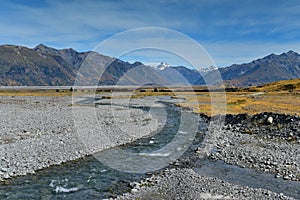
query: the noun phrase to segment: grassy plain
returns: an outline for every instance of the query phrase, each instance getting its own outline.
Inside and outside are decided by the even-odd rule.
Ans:
[[[182,91],[170,93],[149,91],[137,94],[137,96],[164,95],[169,95],[174,97],[172,98],[184,98],[185,102],[177,104],[180,106],[189,108],[198,113],[203,113],[209,116],[220,114],[237,114],[242,113],[255,114],[265,112],[284,113],[282,114],[300,115],[300,79],[296,79],[292,80],[279,81],[261,86],[256,86],[240,89],[235,92],[182,92]]]
[[[116,95],[105,92],[103,94],[110,98],[139,98],[147,96],[170,96],[173,98],[181,98],[185,101],[176,105],[190,109],[197,113],[203,113],[209,116],[220,114],[235,114],[244,113],[253,114],[266,112],[282,113],[296,115],[300,115],[300,79],[293,80],[281,81],[260,86],[244,88],[234,92],[198,92],[186,91],[177,88],[170,91],[160,91],[162,90],[154,91],[153,89],[130,91],[132,92],[122,92],[122,95]],[[74,93],[68,90],[28,90],[25,89],[21,90],[0,90],[0,96],[63,96],[80,95],[88,93],[93,94],[91,91],[78,91]]]
[[[10,89],[12,90],[0,90],[0,96],[59,96],[71,96],[72,94],[73,93],[68,90],[60,90],[58,91],[50,89],[48,90],[42,90],[44,89],[36,90],[28,90],[24,89],[14,90]]]

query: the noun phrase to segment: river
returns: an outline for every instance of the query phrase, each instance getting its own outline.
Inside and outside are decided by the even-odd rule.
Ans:
[[[106,164],[95,157],[99,158],[114,154],[116,147],[108,150],[101,152],[94,156],[89,156],[76,161],[68,162],[58,166],[53,166],[36,172],[35,174],[23,176],[8,180],[0,184],[0,199],[100,199],[112,197],[130,191],[129,182],[137,181],[146,176],[146,173],[130,173],[123,170],[119,171]],[[300,186],[299,182],[286,181],[281,179],[275,179],[273,175],[267,174],[253,170],[240,168],[236,166],[228,165],[222,162],[218,162],[206,160],[199,160],[194,164],[195,171],[202,175],[211,176],[215,176],[226,181],[251,187],[259,187],[268,189],[272,191],[285,194],[295,198],[300,198]],[[184,118],[195,118],[199,119],[198,129],[204,129],[205,123],[196,115],[190,112],[183,112],[178,108],[170,104],[166,104],[165,109],[167,113],[167,122],[162,129],[153,135],[138,140],[130,144],[118,147],[124,151],[139,153],[147,153],[159,150],[172,141],[178,133],[183,133],[180,137],[186,137],[185,135],[193,126],[187,123],[180,127],[182,115],[188,115]],[[160,110],[151,110],[157,115],[161,114]],[[147,111],[148,107],[140,107]],[[123,160],[118,160],[119,164],[122,164]]]

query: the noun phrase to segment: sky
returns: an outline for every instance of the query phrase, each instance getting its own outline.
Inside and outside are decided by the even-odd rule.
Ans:
[[[103,42],[129,31],[133,29],[138,30],[145,27],[156,27],[160,30],[166,30],[177,34],[179,38],[183,38],[188,42],[197,42],[214,62],[219,67],[248,62],[272,53],[279,54],[292,50],[300,53],[300,0],[245,0],[241,1],[233,0],[119,0],[112,1],[105,0],[2,0],[0,8],[0,44],[24,45],[31,48],[41,43],[58,49],[67,48],[72,48],[78,51],[87,51],[96,49]],[[137,60],[150,64],[162,62],[167,62],[173,65],[183,65],[190,62],[177,57],[181,55],[168,54],[158,50],[152,51],[148,49],[140,52],[134,51],[120,57],[131,62]],[[133,43],[138,43],[143,47],[143,41],[156,41],[157,38],[150,35],[140,37],[136,35],[125,42],[120,37],[113,49]],[[198,52],[193,51],[187,44],[183,48],[186,54],[197,56]],[[171,38],[159,36],[157,41],[163,42]],[[104,54],[113,54],[107,56],[115,56],[113,51],[103,51]],[[175,44],[179,40],[176,36],[172,37]]]

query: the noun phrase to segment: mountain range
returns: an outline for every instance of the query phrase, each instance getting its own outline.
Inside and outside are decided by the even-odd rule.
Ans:
[[[290,52],[280,54],[280,55],[271,54],[263,58],[255,60],[249,63],[241,64],[235,64],[228,67],[222,68],[218,68],[223,80],[228,84],[235,86],[256,86],[264,84],[281,80],[286,80],[300,78],[300,55],[293,51],[288,51]],[[215,75],[216,71],[212,71],[206,75],[206,79],[212,79]]]
[[[280,80],[284,80],[300,78],[300,56],[297,52],[291,51],[278,55],[272,54],[260,59],[255,60],[249,63],[241,64],[235,64],[228,67],[218,69],[211,67],[197,70],[188,68],[184,66],[173,66],[163,63],[155,67],[147,66],[140,62],[130,63],[91,51],[85,52],[78,52],[71,48],[59,50],[41,44],[33,48],[13,45],[0,45],[0,85],[7,86],[60,86],[73,85],[76,79],[76,85],[175,85],[203,85],[210,83],[215,85],[224,84],[231,87],[243,87],[251,85],[259,85]],[[215,81],[220,74],[223,81]]]

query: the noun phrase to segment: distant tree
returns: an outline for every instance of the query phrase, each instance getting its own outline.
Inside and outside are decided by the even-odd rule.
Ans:
[[[70,91],[71,92],[73,92],[73,88],[71,86]]]
[[[59,92],[59,89],[56,89],[56,92]]]
[[[154,88],[153,92],[158,92],[158,89],[156,88]]]

